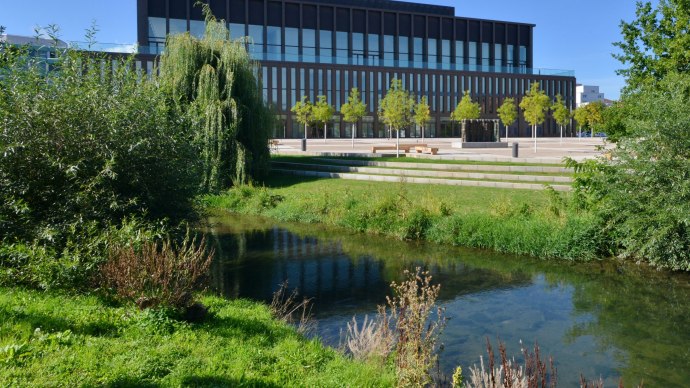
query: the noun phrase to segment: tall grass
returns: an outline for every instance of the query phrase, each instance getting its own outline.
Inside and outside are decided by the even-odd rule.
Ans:
[[[604,235],[598,228],[598,219],[589,213],[570,208],[569,202],[557,193],[532,192],[536,200],[525,199],[524,194],[487,189],[477,193],[473,189],[455,188],[454,193],[443,187],[428,187],[420,195],[420,188],[403,183],[367,183],[340,181],[300,182],[288,188],[272,189],[264,187],[243,186],[234,188],[219,196],[205,197],[205,206],[246,214],[269,216],[279,220],[312,223],[323,223],[360,232],[389,236],[403,240],[424,240],[444,244],[489,249],[506,253],[529,255],[542,258],[559,258],[573,260],[588,260],[607,254],[602,250]],[[478,205],[469,200],[458,201],[453,195],[460,197],[472,195],[477,198]]]

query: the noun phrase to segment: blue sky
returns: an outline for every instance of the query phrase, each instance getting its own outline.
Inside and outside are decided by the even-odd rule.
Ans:
[[[624,84],[623,79],[615,74],[615,70],[620,69],[622,65],[610,56],[616,50],[611,44],[620,39],[620,20],[630,21],[634,18],[635,2],[631,0],[482,0],[420,0],[425,3],[455,6],[457,16],[461,16],[532,23],[536,25],[534,36],[534,67],[575,70],[578,83],[599,85],[608,98],[618,99],[620,89]],[[0,0],[0,25],[6,26],[8,34],[33,35],[33,27],[39,25],[58,24],[61,29],[61,37],[66,41],[83,40],[85,31],[95,19],[100,30],[97,36],[98,42],[129,44],[136,42],[136,0],[103,1],[99,0],[33,0],[30,7],[22,1]]]

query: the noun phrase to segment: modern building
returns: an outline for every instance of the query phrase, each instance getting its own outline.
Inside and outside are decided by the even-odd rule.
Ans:
[[[252,56],[260,61],[264,96],[278,111],[281,121],[275,132],[275,137],[302,138],[304,128],[293,119],[290,108],[305,95],[313,102],[322,94],[337,109],[345,102],[351,88],[357,87],[370,112],[358,126],[358,137],[386,137],[386,131],[377,118],[378,103],[394,78],[401,79],[404,87],[418,97],[427,96],[433,115],[424,135],[431,137],[458,137],[460,129],[448,118],[466,89],[482,108],[482,118],[495,119],[497,109],[507,96],[519,100],[536,80],[552,99],[559,93],[572,109],[575,105],[575,78],[573,72],[533,68],[533,24],[456,17],[454,7],[384,0],[210,0],[211,9],[216,17],[227,21],[232,38],[249,36]],[[194,6],[195,0],[138,0],[138,42],[150,51],[149,56],[140,55],[144,67],[150,67],[154,56],[162,51],[167,34],[187,32],[199,36],[205,31],[201,8]],[[350,137],[351,125],[345,125],[337,114],[328,129],[328,137]],[[521,119],[510,129],[510,136],[529,136],[531,128]],[[539,128],[542,136],[556,135],[559,131],[552,119]],[[422,136],[419,128],[408,128],[403,137]],[[312,135],[322,136],[323,129],[314,128]]]
[[[606,100],[604,96],[604,93],[600,93],[599,86],[576,84],[576,106],[579,107],[587,104],[591,102],[600,101],[606,103]]]

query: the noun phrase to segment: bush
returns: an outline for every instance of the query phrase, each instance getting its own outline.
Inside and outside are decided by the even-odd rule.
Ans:
[[[578,165],[577,189],[584,203],[594,209],[602,220],[601,229],[611,243],[609,248],[623,256],[650,262],[654,266],[676,270],[690,270],[690,178],[690,138],[687,133],[690,128],[690,74],[673,74],[652,85],[644,86],[639,93],[625,98],[626,109],[631,114],[623,121],[630,135],[619,140],[617,148],[613,152],[613,162],[602,161]]]
[[[185,310],[193,305],[193,292],[201,287],[206,280],[213,253],[207,252],[203,238],[197,245],[195,240],[188,237],[179,246],[166,239],[159,244],[154,242],[145,242],[139,247],[128,245],[124,246],[116,245],[111,247],[108,261],[102,265],[102,284],[113,291],[120,299],[134,301],[141,309],[163,307]]]

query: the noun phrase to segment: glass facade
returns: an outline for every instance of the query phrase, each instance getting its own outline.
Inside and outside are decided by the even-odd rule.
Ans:
[[[573,104],[574,75],[570,73],[532,69],[531,25],[457,18],[453,15],[415,14],[414,10],[403,11],[375,9],[376,5],[363,1],[361,7],[351,8],[344,4],[298,3],[267,2],[260,0],[232,1],[227,11],[231,39],[247,37],[250,54],[261,63],[262,97],[284,116],[276,129],[276,135],[297,138],[304,135],[304,127],[296,124],[289,109],[305,95],[312,103],[322,94],[338,110],[346,100],[352,87],[358,87],[369,114],[357,126],[357,137],[387,137],[387,132],[377,117],[378,102],[384,97],[393,77],[401,79],[404,88],[418,99],[426,95],[432,112],[432,120],[424,129],[425,137],[455,136],[458,130],[447,120],[466,89],[481,106],[482,118],[494,118],[496,109],[505,96],[521,97],[534,81],[540,81],[550,98],[561,93],[569,104]],[[185,17],[183,12],[173,13],[164,7],[164,14],[147,14],[145,36],[154,54],[162,52],[167,34],[188,32],[199,38],[205,33],[204,21]],[[352,128],[336,115],[328,126],[328,137],[350,137]],[[415,127],[404,129],[404,137],[420,137],[423,129]],[[519,135],[524,122],[519,122],[511,133]],[[243,7],[238,13],[232,12],[239,3]],[[153,66],[146,65],[146,71],[150,73]],[[282,5],[274,12],[276,4]]]

